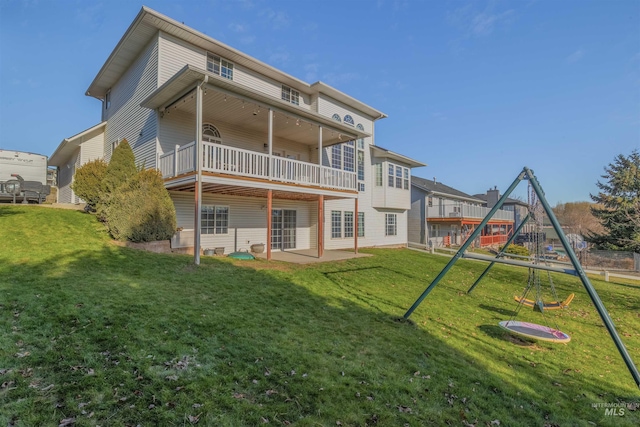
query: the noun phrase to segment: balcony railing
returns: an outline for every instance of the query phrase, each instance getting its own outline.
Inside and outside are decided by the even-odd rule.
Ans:
[[[486,207],[471,205],[462,205],[454,210],[446,205],[444,210],[437,206],[427,208],[427,218],[450,218],[454,217],[465,218],[473,218],[482,219],[489,213],[491,209]],[[501,220],[514,221],[514,212],[500,209],[496,211],[492,218],[495,220]]]
[[[206,171],[246,177],[265,179],[274,181],[337,189],[356,190],[357,178],[355,172],[350,172],[277,156],[271,156],[271,162],[268,155],[253,151],[225,146],[203,141],[202,170]],[[176,146],[174,150],[159,157],[159,167],[164,179],[195,171],[195,141],[183,146]]]

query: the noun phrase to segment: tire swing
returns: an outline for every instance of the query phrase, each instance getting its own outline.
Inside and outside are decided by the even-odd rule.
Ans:
[[[563,301],[559,301],[549,270],[547,273],[554,301],[547,303],[543,302],[540,275],[540,270],[534,266],[529,269],[528,282],[522,297],[515,296],[514,298],[518,303],[518,307],[510,320],[498,322],[500,327],[513,334],[536,340],[559,343],[567,343],[572,339],[569,335],[559,330],[557,323],[555,328],[549,327],[545,314],[545,310],[555,310],[567,307],[576,295],[571,294]],[[529,188],[529,210],[532,217],[535,221],[535,232],[531,240],[534,250],[534,265],[542,261],[541,250],[544,239],[542,231],[542,216],[544,212],[533,191]],[[528,306],[541,313],[547,326],[528,322],[523,322],[515,320],[522,306]],[[527,295],[535,286],[536,292],[535,300],[527,299]]]

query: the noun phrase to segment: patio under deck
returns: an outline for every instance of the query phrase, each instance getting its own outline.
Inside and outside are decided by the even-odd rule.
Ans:
[[[280,261],[298,264],[306,264],[339,261],[351,259],[371,256],[371,254],[356,253],[344,250],[326,250],[320,258],[317,255],[317,249],[313,249],[278,251],[272,251],[271,260]],[[256,258],[266,259],[267,257],[266,253],[255,254]]]

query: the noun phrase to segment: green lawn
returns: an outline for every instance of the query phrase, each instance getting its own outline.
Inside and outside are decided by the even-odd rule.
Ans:
[[[76,426],[269,425],[330,426],[426,426],[640,425],[640,409],[614,417],[592,403],[640,402],[639,392],[578,279],[567,276],[553,276],[561,298],[574,291],[577,296],[567,311],[546,313],[547,320],[572,336],[570,344],[533,343],[515,339],[498,328],[497,321],[509,319],[517,305],[512,299],[526,285],[526,269],[496,266],[471,296],[464,293],[486,264],[466,260],[459,262],[406,323],[399,319],[445,264],[448,258],[409,250],[364,250],[374,256],[349,261],[309,266],[204,257],[197,269],[189,256],[151,254],[113,245],[93,216],[72,210],[0,205],[0,384],[0,425],[21,426],[55,425],[74,417]],[[640,363],[640,283],[593,281],[636,363]],[[523,309],[517,319],[545,323],[540,314]]]

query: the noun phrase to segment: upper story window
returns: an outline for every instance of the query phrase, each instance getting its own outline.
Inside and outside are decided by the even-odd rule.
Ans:
[[[383,184],[383,167],[382,163],[379,163],[375,164],[375,185],[380,188]]]
[[[233,74],[234,64],[218,56],[211,53],[207,53],[207,71],[211,72],[229,80],[233,80]]]
[[[105,95],[104,104],[104,106],[105,110],[109,109],[109,108],[111,104],[111,94],[109,90]]]
[[[358,123],[356,127],[358,127],[356,128],[364,132],[364,127],[363,125],[359,123],[359,125]]]
[[[407,168],[392,164],[393,163],[388,163],[388,187],[409,190],[409,169]]]
[[[353,126],[355,125],[353,118],[349,115],[345,115],[343,121],[346,124]]]
[[[333,147],[332,145],[331,164],[332,168],[338,169],[342,169],[342,149],[340,145],[334,145]]]
[[[342,122],[341,117],[337,114],[333,114],[332,119],[338,122]]]
[[[333,145],[331,149],[331,164],[332,168],[344,170],[350,172],[355,172],[355,156],[354,141],[349,141],[343,144]]]
[[[203,141],[217,143],[222,145],[222,141],[220,133],[216,127],[209,123],[204,123],[202,129],[202,137]]]
[[[287,86],[283,85],[282,86],[281,98],[286,101],[296,105],[299,105],[300,93],[297,91]]]

